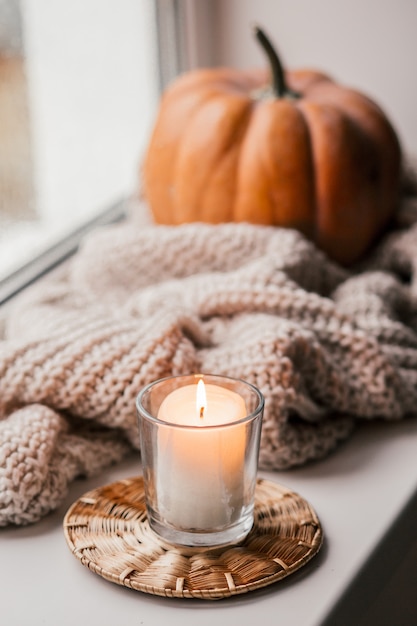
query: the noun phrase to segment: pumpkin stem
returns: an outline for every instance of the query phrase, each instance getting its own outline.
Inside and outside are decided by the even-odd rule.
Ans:
[[[285,78],[284,69],[277,53],[270,40],[265,33],[260,27],[256,26],[254,28],[254,34],[267,56],[269,61],[272,75],[272,87],[273,93],[276,97],[281,98],[287,96],[297,98],[301,95],[288,88]]]

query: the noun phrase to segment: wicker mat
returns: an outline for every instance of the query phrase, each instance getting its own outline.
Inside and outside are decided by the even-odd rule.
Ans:
[[[72,504],[65,517],[64,524],[66,540],[73,554],[89,569],[111,582],[155,595],[182,598],[219,599],[265,587],[293,573],[306,564],[320,549],[322,542],[322,530],[316,514],[310,505],[297,494],[275,483],[259,479],[255,497],[255,517],[254,526],[244,542],[237,545],[209,550],[171,546],[158,538],[149,527],[146,515],[142,477],[120,481],[91,491]]]
[[[297,231],[244,224],[187,224],[175,227],[138,224],[134,214],[124,223],[103,228],[91,234],[60,275],[47,278],[17,299],[4,324],[4,336],[0,344],[0,525],[33,523],[62,503],[70,482],[78,476],[96,474],[140,445],[134,399],[143,386],[165,376],[203,372],[241,378],[257,386],[266,398],[260,452],[260,469],[284,469],[323,458],[347,437],[359,420],[395,420],[417,416],[417,199],[414,183],[404,188],[403,201],[389,232],[381,238],[361,265],[346,269],[332,262]]]

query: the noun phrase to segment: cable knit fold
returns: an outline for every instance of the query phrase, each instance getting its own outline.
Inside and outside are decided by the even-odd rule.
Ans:
[[[324,457],[351,433],[358,419],[399,419],[417,415],[417,206],[415,197],[407,197],[399,214],[406,211],[408,224],[392,229],[359,267],[346,270],[333,263],[301,235],[291,230],[242,224],[187,224],[175,227],[150,225],[140,227],[134,220],[100,229],[90,235],[61,275],[48,277],[17,299],[5,322],[5,335],[0,345],[0,525],[32,523],[61,504],[70,482],[78,476],[95,474],[139,445],[135,399],[142,386],[163,376],[201,372],[240,377],[258,386],[266,398],[260,457],[260,468],[284,469]]]

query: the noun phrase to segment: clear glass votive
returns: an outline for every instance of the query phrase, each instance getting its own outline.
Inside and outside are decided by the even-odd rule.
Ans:
[[[161,537],[171,543],[186,546],[210,547],[237,543],[244,539],[253,525],[253,512],[264,401],[263,395],[256,387],[242,380],[212,375],[190,375],[165,378],[149,384],[139,393],[136,403],[138,413],[146,504],[150,527]]]

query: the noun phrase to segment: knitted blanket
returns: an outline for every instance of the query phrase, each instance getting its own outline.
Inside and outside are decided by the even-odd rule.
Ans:
[[[417,197],[407,194],[402,204],[395,227],[382,239],[362,265],[349,270],[336,266],[297,231],[243,224],[162,226],[139,226],[134,216],[121,224],[102,228],[91,234],[59,275],[45,279],[18,299],[6,319],[0,351],[0,525],[34,523],[62,502],[70,482],[79,476],[95,474],[139,446],[135,396],[145,384],[165,376],[197,372],[224,374],[248,380],[262,390],[266,401],[260,452],[260,468],[284,469],[324,457],[351,433],[358,420],[375,419],[396,420],[417,414]]]

